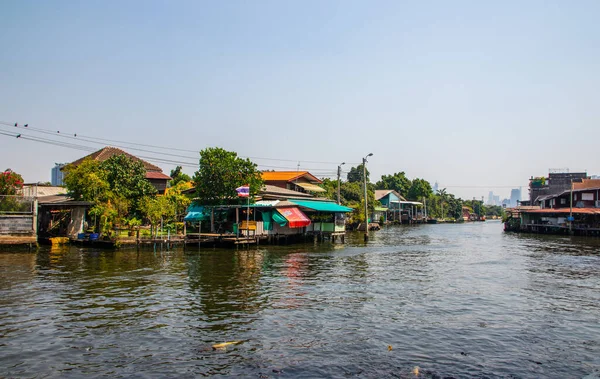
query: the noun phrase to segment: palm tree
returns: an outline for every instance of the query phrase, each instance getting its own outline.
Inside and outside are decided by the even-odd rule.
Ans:
[[[442,188],[444,189],[438,190],[438,196],[440,197],[441,201],[441,206],[442,220],[446,219],[445,218],[444,209],[444,204],[447,200],[448,196],[446,188]]]

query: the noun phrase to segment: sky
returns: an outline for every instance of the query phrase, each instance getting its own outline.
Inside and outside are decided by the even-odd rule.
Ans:
[[[180,162],[189,175],[196,170],[200,150],[217,146],[250,158],[263,169],[312,171],[316,176],[334,178],[340,162],[345,172],[372,152],[367,165],[373,183],[382,176],[404,171],[409,178],[423,178],[462,198],[487,197],[490,190],[505,199],[512,189],[523,185],[524,199],[529,177],[546,175],[549,169],[563,168],[600,175],[597,147],[600,140],[598,92],[600,85],[600,1],[560,1],[327,1],[48,1],[8,0],[0,2],[3,21],[0,27],[0,169],[10,168],[24,176],[26,182],[49,181],[54,162],[70,162],[110,144],[161,166],[167,174]],[[15,122],[33,129],[13,128]]]

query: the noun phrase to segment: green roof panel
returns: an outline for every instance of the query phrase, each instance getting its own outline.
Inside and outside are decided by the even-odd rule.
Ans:
[[[326,201],[302,200],[294,200],[290,199],[289,201],[294,203],[302,207],[317,211],[326,212],[345,213],[354,211],[351,208],[339,205],[337,203]]]

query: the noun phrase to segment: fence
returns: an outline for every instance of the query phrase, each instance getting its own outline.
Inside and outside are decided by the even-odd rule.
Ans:
[[[34,198],[15,195],[0,195],[0,236],[21,235],[35,235],[37,218],[36,206]]]
[[[34,197],[26,197],[18,195],[0,195],[0,214],[26,214],[30,215],[34,213]]]

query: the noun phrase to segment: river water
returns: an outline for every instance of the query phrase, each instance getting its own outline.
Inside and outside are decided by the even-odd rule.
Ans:
[[[199,377],[204,376],[272,378],[362,377],[367,378],[600,378],[600,239],[504,234],[500,222],[389,227],[372,234],[368,244],[363,244],[360,234],[351,235],[346,245],[312,244],[281,247],[265,246],[244,250],[195,249],[168,251],[103,251],[77,248],[43,249],[38,252],[0,252],[0,377]],[[214,343],[237,342],[223,348],[213,349]]]

